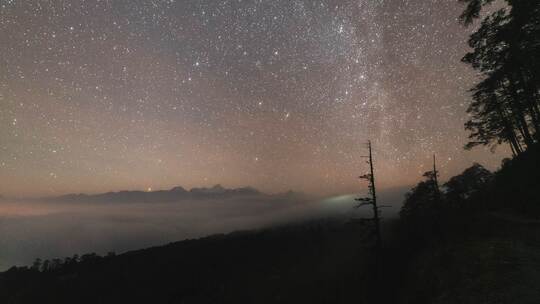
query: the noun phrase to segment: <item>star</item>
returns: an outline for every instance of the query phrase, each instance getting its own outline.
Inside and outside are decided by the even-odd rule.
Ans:
[[[508,151],[501,149],[493,153],[482,149],[467,153],[460,148],[468,141],[463,125],[470,100],[468,90],[477,76],[459,61],[467,51],[468,32],[456,20],[463,8],[452,1],[434,0],[357,1],[307,0],[244,1],[228,0],[125,2],[99,1],[92,5],[82,1],[60,0],[37,4],[32,1],[3,1],[2,6],[0,49],[3,65],[0,71],[0,122],[6,122],[0,130],[1,153],[0,190],[1,195],[40,196],[55,193],[114,191],[128,189],[168,188],[176,185],[203,187],[208,182],[255,187],[268,192],[295,190],[307,192],[358,192],[356,177],[363,167],[363,145],[370,138],[375,149],[380,188],[406,187],[419,179],[414,173],[434,152],[440,159],[448,159],[441,177],[455,175],[471,164],[472,159],[483,159],[486,167],[494,169]],[[27,187],[29,177],[33,187]]]

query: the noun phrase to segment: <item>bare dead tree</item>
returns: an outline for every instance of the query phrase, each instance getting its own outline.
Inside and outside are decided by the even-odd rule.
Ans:
[[[436,199],[440,201],[441,197],[440,190],[439,186],[438,179],[439,172],[437,171],[436,164],[436,158],[434,153],[433,158],[433,166],[432,177],[435,189],[436,197]]]
[[[375,251],[377,278],[379,278],[381,272],[380,270],[382,263],[382,241],[380,225],[380,208],[387,207],[389,206],[379,206],[377,202],[377,196],[375,179],[373,158],[371,141],[368,141],[367,146],[369,154],[363,157],[368,158],[367,163],[369,166],[369,173],[360,176],[359,178],[368,181],[369,196],[357,198],[355,200],[361,202],[355,206],[357,208],[365,206],[370,206],[374,215],[370,218],[360,219],[372,223],[373,229],[373,235],[375,239]]]

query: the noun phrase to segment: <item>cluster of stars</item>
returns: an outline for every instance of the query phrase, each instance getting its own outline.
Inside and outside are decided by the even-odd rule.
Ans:
[[[0,7],[2,67],[0,71],[0,192],[15,195],[35,195],[127,189],[146,189],[148,183],[164,189],[178,184],[187,187],[216,183],[232,186],[254,186],[266,191],[298,190],[332,192],[356,191],[358,173],[363,171],[363,142],[373,140],[382,188],[413,184],[434,152],[441,155],[443,173],[454,174],[481,156],[493,166],[500,157],[481,151],[468,155],[461,149],[467,139],[462,127],[468,97],[466,92],[475,77],[459,60],[466,50],[467,33],[456,20],[462,7],[451,1],[391,0],[306,1],[214,0],[192,1],[3,1]]]

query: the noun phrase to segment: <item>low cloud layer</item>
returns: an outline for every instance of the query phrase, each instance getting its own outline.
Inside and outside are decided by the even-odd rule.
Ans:
[[[267,196],[262,195],[249,197],[230,197],[223,199],[186,200],[179,202],[155,203],[84,203],[62,202],[0,202],[0,272],[14,265],[28,265],[36,258],[48,259],[92,252],[104,254],[110,251],[121,252],[158,245],[189,238],[194,238],[217,233],[259,228],[306,219],[333,216],[361,216],[369,210],[354,211],[354,203],[353,196],[342,196],[323,199],[309,199],[303,196],[293,195]],[[389,195],[393,205],[398,201],[393,195]],[[387,210],[388,214],[395,214],[395,210]]]

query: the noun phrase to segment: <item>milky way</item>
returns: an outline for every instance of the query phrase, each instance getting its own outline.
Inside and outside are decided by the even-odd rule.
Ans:
[[[378,182],[382,188],[412,185],[427,170],[433,153],[437,155],[443,178],[457,173],[476,160],[494,169],[506,152],[501,149],[496,155],[481,149],[471,152],[462,151],[468,137],[463,127],[468,99],[467,90],[477,78],[460,60],[467,50],[466,42],[471,30],[461,26],[456,19],[463,8],[456,0],[333,0],[135,1],[1,1],[0,21],[0,194],[21,196],[50,195],[71,192],[95,192],[125,189],[161,189],[179,185],[190,187],[220,183],[226,186],[252,186],[271,192],[291,189],[319,193],[355,192],[360,190],[357,176],[364,173],[364,142],[369,139],[373,140]]]

